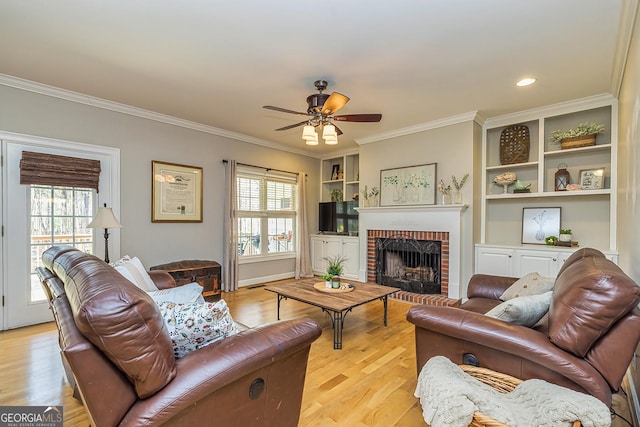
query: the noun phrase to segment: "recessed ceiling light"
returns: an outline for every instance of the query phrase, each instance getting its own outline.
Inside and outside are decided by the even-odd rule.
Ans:
[[[537,80],[534,78],[526,78],[517,82],[516,85],[520,87],[527,86],[532,84]]]

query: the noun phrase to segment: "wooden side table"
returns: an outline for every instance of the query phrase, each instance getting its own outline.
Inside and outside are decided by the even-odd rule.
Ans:
[[[150,267],[150,270],[162,270],[167,272],[175,279],[177,287],[189,283],[196,282],[203,286],[203,297],[213,297],[218,300],[221,295],[220,283],[221,275],[221,266],[218,262],[205,260],[184,260]]]

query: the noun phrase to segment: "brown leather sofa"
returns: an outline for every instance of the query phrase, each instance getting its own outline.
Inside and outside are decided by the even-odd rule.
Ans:
[[[67,375],[79,393],[93,426],[169,425],[248,426],[296,426],[298,422],[310,344],[322,334],[319,325],[310,319],[283,321],[244,331],[194,351],[179,359],[174,358],[172,345],[164,322],[157,307],[146,293],[129,282],[114,269],[98,258],[67,246],[54,246],[43,252],[43,267],[38,268],[38,273],[48,296],[58,329],[61,352]],[[150,272],[158,288],[176,285],[171,276],[165,272]]]
[[[593,395],[611,407],[612,393],[618,390],[640,339],[640,287],[616,265],[595,249],[585,248],[577,251],[567,259],[556,277],[550,308],[546,316],[533,328],[512,324],[483,315],[502,302],[498,299],[504,290],[518,279],[486,275],[473,275],[468,286],[468,300],[458,308],[421,305],[411,307],[406,318],[415,325],[415,333],[418,373],[432,356],[442,355],[459,364],[475,359],[480,366],[523,379],[537,378]]]

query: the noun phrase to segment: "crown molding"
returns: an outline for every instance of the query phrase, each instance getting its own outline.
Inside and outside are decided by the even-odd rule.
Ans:
[[[592,96],[550,105],[489,118],[484,123],[484,128],[492,128],[525,121],[536,120],[541,117],[546,117],[559,115],[569,113],[578,110],[584,110],[611,105],[615,105],[617,101],[612,95],[607,93]]]
[[[0,74],[0,85],[11,87],[73,102],[155,121],[219,136],[230,139],[310,157],[317,157],[300,149],[285,147],[274,142],[214,127],[135,107],[51,86],[3,74]]]
[[[367,137],[355,139],[355,142],[359,145],[371,143],[384,140],[417,133],[429,130],[457,124],[472,121],[482,120],[476,110],[458,115],[445,118],[390,131]],[[480,121],[479,124],[483,125]]]

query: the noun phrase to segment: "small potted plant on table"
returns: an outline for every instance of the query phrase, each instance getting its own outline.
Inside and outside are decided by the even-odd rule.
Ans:
[[[332,276],[331,277],[332,288],[336,288],[336,289],[340,287],[340,276],[342,275],[344,267],[344,262],[348,259],[340,254],[335,256],[329,256],[324,258],[327,262],[327,268],[326,275],[322,277]]]

